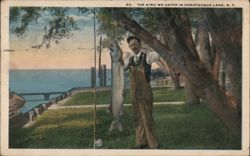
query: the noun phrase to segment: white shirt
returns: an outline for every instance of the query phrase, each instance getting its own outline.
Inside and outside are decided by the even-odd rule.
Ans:
[[[160,59],[160,55],[159,57],[158,53],[154,52],[148,52],[150,53],[145,53],[147,54],[146,57],[146,62],[149,64],[151,64],[158,61]],[[141,56],[142,51],[140,51],[137,55],[133,54],[133,55],[124,59],[124,68],[126,69],[128,68],[129,60],[130,58],[134,56],[134,61],[137,61],[135,60],[137,56],[139,59],[140,54]]]

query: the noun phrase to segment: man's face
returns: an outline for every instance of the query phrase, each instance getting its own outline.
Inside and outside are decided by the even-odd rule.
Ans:
[[[138,54],[140,51],[141,46],[139,42],[135,39],[132,39],[129,43],[129,48],[132,50],[134,54]]]

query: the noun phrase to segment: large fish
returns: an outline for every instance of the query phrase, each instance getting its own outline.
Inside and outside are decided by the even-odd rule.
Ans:
[[[112,77],[112,88],[111,92],[112,94],[112,98],[110,107],[113,117],[113,119],[109,129],[109,131],[111,131],[115,129],[118,129],[119,131],[123,131],[123,128],[121,123],[120,122],[120,117],[123,113],[123,109],[124,91],[124,70],[123,65],[122,54],[121,50],[119,46],[116,42],[112,42],[110,50],[111,61]]]

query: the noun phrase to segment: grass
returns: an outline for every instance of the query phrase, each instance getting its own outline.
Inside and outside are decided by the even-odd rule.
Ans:
[[[232,137],[224,126],[205,105],[190,106],[184,105],[156,105],[154,108],[154,117],[156,122],[156,126],[155,128],[157,137],[162,149],[240,149],[240,141],[236,140]],[[39,117],[35,125],[29,128],[18,127],[10,130],[10,148],[52,148],[93,149],[93,134],[94,128],[93,113],[93,109],[87,108],[67,109],[49,110]],[[108,133],[108,129],[112,119],[110,115],[106,113],[105,108],[97,108],[97,118],[96,137],[103,139],[103,146],[100,148],[109,149],[132,149],[135,145],[135,135],[133,121],[132,111],[131,107],[126,107],[124,116],[122,116],[122,123],[124,127],[124,132],[113,131],[112,133]]]
[[[92,148],[93,132],[93,123],[94,125],[93,116],[93,110],[85,108],[86,109],[73,109],[51,110],[43,113],[43,115],[38,117],[35,125],[29,128],[25,128],[19,127],[10,129],[10,147],[17,148],[83,148],[81,147],[88,148]]]
[[[177,90],[173,91],[171,89],[167,88],[153,88],[154,100],[154,102],[166,102],[181,101],[185,101],[184,90],[184,89]],[[95,94],[90,92],[86,92],[84,93],[78,93],[65,102],[64,105],[88,105],[93,104],[94,100],[93,101],[94,95]],[[111,100],[111,92],[109,91],[102,91],[96,93],[96,104],[109,104]],[[125,100],[124,98],[124,103],[131,103],[130,96],[130,92],[128,89],[126,92]]]

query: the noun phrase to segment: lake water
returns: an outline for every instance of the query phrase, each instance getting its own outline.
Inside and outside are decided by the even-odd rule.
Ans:
[[[10,90],[19,93],[29,93],[46,92],[50,92],[67,91],[75,87],[91,87],[91,71],[88,69],[83,69],[81,70],[10,70],[9,77],[10,87],[9,85]],[[21,110],[21,112],[25,112],[30,109],[42,103],[49,102],[43,100],[43,95],[37,95],[35,96],[24,96],[25,100],[27,101],[25,105]],[[111,72],[108,68],[107,73],[107,85],[109,86],[111,83]],[[96,85],[99,86],[99,80],[97,75]],[[59,95],[52,95],[50,99],[55,97]]]

